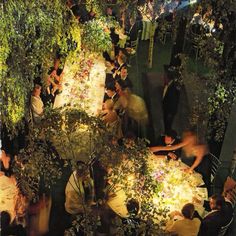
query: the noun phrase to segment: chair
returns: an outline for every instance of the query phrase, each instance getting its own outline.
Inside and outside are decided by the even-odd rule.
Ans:
[[[201,39],[203,31],[202,29],[202,25],[196,24],[191,24],[189,27],[188,31],[184,44],[184,49],[186,45],[186,41],[189,41],[192,47],[192,48],[195,52],[195,60],[197,60],[199,56],[200,52],[201,45],[200,44]]]
[[[233,176],[236,169],[236,149],[233,151],[233,155],[230,167],[230,176]]]
[[[213,183],[217,172],[221,164],[221,162],[214,154],[210,153],[211,163],[211,183]]]
[[[164,32],[163,33],[161,41],[163,45],[164,43],[165,45],[166,41],[168,35],[171,39],[172,37],[173,29],[173,25],[171,21],[170,23],[168,22],[166,26],[166,28]]]
[[[225,226],[222,226],[218,234],[218,236],[224,236],[227,232],[228,228],[229,228],[233,221],[233,216],[229,223]]]
[[[235,208],[236,204],[236,187],[232,188],[234,189],[229,190],[225,193],[225,197],[231,202],[233,208]]]
[[[139,30],[138,32],[137,39],[133,41],[130,42],[130,46],[126,48],[129,58],[128,59],[128,64],[130,64],[130,60],[134,57],[136,57],[137,60],[137,54],[139,42],[141,36],[141,32],[143,31]]]

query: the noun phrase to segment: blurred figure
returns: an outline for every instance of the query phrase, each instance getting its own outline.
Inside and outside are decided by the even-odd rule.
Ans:
[[[184,162],[189,165],[189,168],[185,170],[186,172],[191,173],[195,170],[195,171],[199,172],[202,176],[205,184],[208,190],[208,194],[210,192],[211,172],[211,159],[209,155],[209,151],[207,146],[208,145],[199,143],[198,139],[196,135],[193,131],[188,130],[183,133],[183,135],[182,142],[178,144],[172,146],[160,147],[161,146],[152,147],[149,149],[153,152],[178,150],[176,149],[182,148],[183,151],[186,157]]]
[[[8,156],[4,150],[1,150],[0,155],[0,175],[5,175],[9,177],[10,177],[12,172],[10,166],[11,159],[9,155]]]
[[[165,132],[167,132],[172,129],[172,125],[176,114],[178,109],[179,100],[180,94],[180,89],[179,85],[175,80],[173,72],[170,67],[171,66],[165,65],[164,66],[164,77],[165,85],[163,91],[162,107],[163,111],[163,115]]]
[[[51,197],[46,195],[47,194],[43,194],[40,198],[38,202],[34,204],[31,204],[29,208],[29,236],[38,236],[45,235],[49,230],[49,220],[51,208]]]
[[[23,227],[22,225],[15,224],[11,224],[11,219],[10,214],[6,211],[2,211],[0,214],[0,228],[1,236],[14,236],[12,235],[19,236],[27,236],[26,231]]]
[[[121,126],[121,121],[115,110],[113,110],[114,106],[114,101],[113,103],[112,99],[109,99],[104,102],[103,109],[101,113],[101,118],[106,124],[109,131],[111,132],[119,139],[123,137]]]

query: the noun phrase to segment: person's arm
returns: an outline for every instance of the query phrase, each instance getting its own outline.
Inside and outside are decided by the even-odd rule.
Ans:
[[[180,143],[175,145],[169,146],[158,146],[150,147],[150,151],[154,152],[163,151],[170,151],[178,149],[183,147],[187,145],[189,143],[185,141],[184,141]]]

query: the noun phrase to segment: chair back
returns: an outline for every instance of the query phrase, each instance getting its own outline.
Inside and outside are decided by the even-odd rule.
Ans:
[[[230,173],[230,176],[233,176],[235,172],[236,168],[236,148],[233,152],[233,155],[230,167],[230,171],[229,169]]]
[[[213,182],[215,178],[217,172],[221,164],[221,162],[214,154],[210,153],[211,161],[211,182]]]
[[[232,188],[234,189],[229,190],[225,193],[225,197],[231,202],[233,208],[235,208],[236,204],[236,187]]]
[[[130,47],[136,52],[137,52],[140,38],[141,38],[141,32],[143,31],[139,30],[137,35],[137,39],[133,41],[130,42]]]
[[[225,226],[222,226],[218,234],[218,236],[224,236],[226,233],[228,229],[232,223],[233,221],[233,216],[229,223]]]

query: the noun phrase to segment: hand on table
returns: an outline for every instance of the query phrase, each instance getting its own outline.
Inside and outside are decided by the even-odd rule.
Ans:
[[[202,202],[202,201],[198,199],[199,198],[193,196],[192,198],[192,202],[196,204],[201,204]]]
[[[184,172],[191,174],[193,173],[193,170],[191,168],[187,168],[183,170],[185,171]]]
[[[168,158],[169,156],[172,160],[176,160],[177,159],[177,155],[171,152],[168,153]]]

